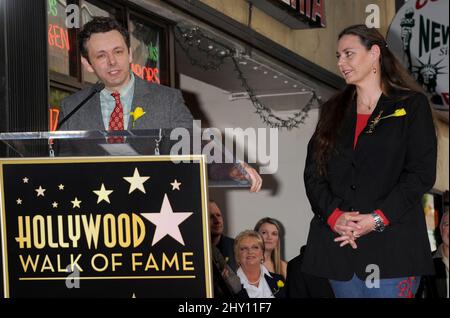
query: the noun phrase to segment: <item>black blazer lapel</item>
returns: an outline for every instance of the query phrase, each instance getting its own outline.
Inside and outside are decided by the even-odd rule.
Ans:
[[[284,287],[278,287],[277,283],[280,281],[284,282],[281,276],[273,273],[271,273],[272,277],[266,274],[265,273],[264,277],[269,286],[271,291],[275,298],[284,298],[285,296]]]
[[[341,140],[340,144],[342,149],[340,150],[353,150],[354,137],[356,125],[356,103],[352,100],[352,104],[348,110],[344,120],[344,123],[341,129],[340,134],[340,140]]]
[[[276,283],[275,279],[272,277],[271,277],[266,274],[263,276],[265,276],[265,280],[266,280],[269,286],[271,291],[273,292],[273,291],[278,289]]]
[[[383,120],[379,119],[390,114],[394,112],[396,104],[396,100],[394,100],[383,94],[382,94],[373,112],[369,118],[366,126],[359,136],[355,149],[355,159],[358,163],[364,161],[367,155],[370,154],[372,141],[376,140],[377,128],[379,125],[383,125]],[[355,125],[356,128],[356,122]]]

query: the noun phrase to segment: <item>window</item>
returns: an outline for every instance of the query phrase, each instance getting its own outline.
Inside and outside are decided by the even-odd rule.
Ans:
[[[147,81],[159,84],[161,83],[161,71],[166,71],[164,57],[166,53],[164,49],[164,30],[156,25],[141,19],[134,15],[131,15],[129,26],[131,45],[131,49],[133,57],[133,61],[131,68],[134,74]]]
[[[98,80],[95,74],[90,73],[83,68],[81,62],[81,55],[78,48],[77,40],[79,29],[66,27],[66,8],[74,3],[79,9],[81,27],[95,16],[109,16],[114,17],[129,29],[133,59],[131,69],[138,77],[150,82],[168,85],[170,81],[169,70],[169,61],[174,59],[169,58],[169,43],[169,34],[170,30],[168,22],[134,5],[122,0],[107,1],[103,0],[47,0],[48,26],[48,52],[50,87],[49,107],[58,108],[62,99],[67,96]],[[73,10],[68,10],[71,15]]]
[[[72,48],[69,39],[69,33],[65,23],[66,15],[65,10],[67,6],[66,0],[48,0],[48,59],[49,71],[55,72],[69,76],[70,75],[69,60],[69,53]]]

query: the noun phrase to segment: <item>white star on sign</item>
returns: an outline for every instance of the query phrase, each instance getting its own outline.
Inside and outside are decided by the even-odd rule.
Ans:
[[[40,196],[45,196],[44,193],[46,190],[47,189],[43,189],[42,186],[39,186],[39,188],[34,190],[37,192],[37,197]]]
[[[23,183],[28,183],[29,179],[26,177],[25,177],[21,180],[23,180]]]
[[[139,189],[141,192],[146,193],[145,190],[143,183],[149,179],[151,177],[146,176],[142,177],[140,176],[137,168],[135,168],[134,173],[132,177],[124,177],[125,180],[130,183],[130,185],[129,194],[135,190],[135,189]]]
[[[52,205],[53,208],[57,208],[58,207],[58,203],[57,202],[53,202]]]
[[[180,224],[193,214],[193,212],[180,212],[174,213],[166,193],[161,207],[160,213],[141,213],[141,215],[151,222],[156,226],[155,234],[153,238],[152,245],[153,246],[163,238],[167,235],[169,235],[183,245],[185,245],[181,234],[179,228],[179,224]]]
[[[64,187],[66,187],[62,184],[61,184],[58,186],[59,190],[64,190]]]
[[[16,201],[17,205],[21,205],[22,203],[22,199],[18,198]]]
[[[98,196],[97,204],[104,200],[109,203],[110,203],[109,196],[113,191],[114,190],[106,190],[104,185],[102,182],[101,188],[100,190],[96,190],[92,191]]]
[[[180,190],[181,183],[178,182],[176,178],[173,183],[169,183],[172,185],[172,190]]]
[[[80,208],[80,204],[82,201],[77,199],[77,197],[74,197],[76,198],[72,201],[70,202],[73,204],[73,208]]]

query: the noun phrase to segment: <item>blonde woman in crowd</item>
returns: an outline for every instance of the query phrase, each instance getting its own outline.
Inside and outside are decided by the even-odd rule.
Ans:
[[[287,267],[287,262],[281,259],[281,237],[282,229],[281,225],[278,221],[274,219],[269,217],[265,217],[257,222],[254,228],[263,238],[265,246],[264,260],[264,264],[267,269],[271,272],[282,275],[284,279],[286,279]]]
[[[255,231],[247,230],[240,233],[235,239],[234,249],[236,260],[238,266],[237,274],[240,279],[243,288],[238,295],[241,298],[281,298],[285,297],[285,290],[284,286],[285,282],[282,276],[271,272],[263,265],[264,261],[264,241],[260,234]]]

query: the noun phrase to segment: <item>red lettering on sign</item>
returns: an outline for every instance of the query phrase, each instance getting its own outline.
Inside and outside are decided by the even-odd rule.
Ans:
[[[69,39],[68,35],[68,31],[57,25],[53,24],[49,24],[48,27],[48,42],[50,46],[57,47],[57,48],[69,51],[70,49]]]
[[[421,9],[425,6],[426,6],[429,0],[420,0],[416,0],[416,4],[415,6],[417,10]],[[435,2],[438,0],[430,0],[431,2]]]
[[[314,21],[316,21],[316,17],[320,17],[321,23],[321,24],[324,28],[326,25],[325,5],[324,0],[320,0],[320,4],[318,0],[314,0],[313,2],[312,0],[312,10],[311,19]]]
[[[295,0],[290,0],[290,6],[295,9],[297,8],[297,1]]]
[[[306,13],[305,6],[305,1],[300,1],[299,12],[303,15],[307,14]]]
[[[131,68],[134,74],[141,78],[141,79],[145,80],[149,82],[160,84],[159,73],[159,72],[158,68],[145,67],[138,64],[131,64]]]
[[[447,91],[446,93],[442,93],[442,96],[446,104],[449,105],[449,95]]]

